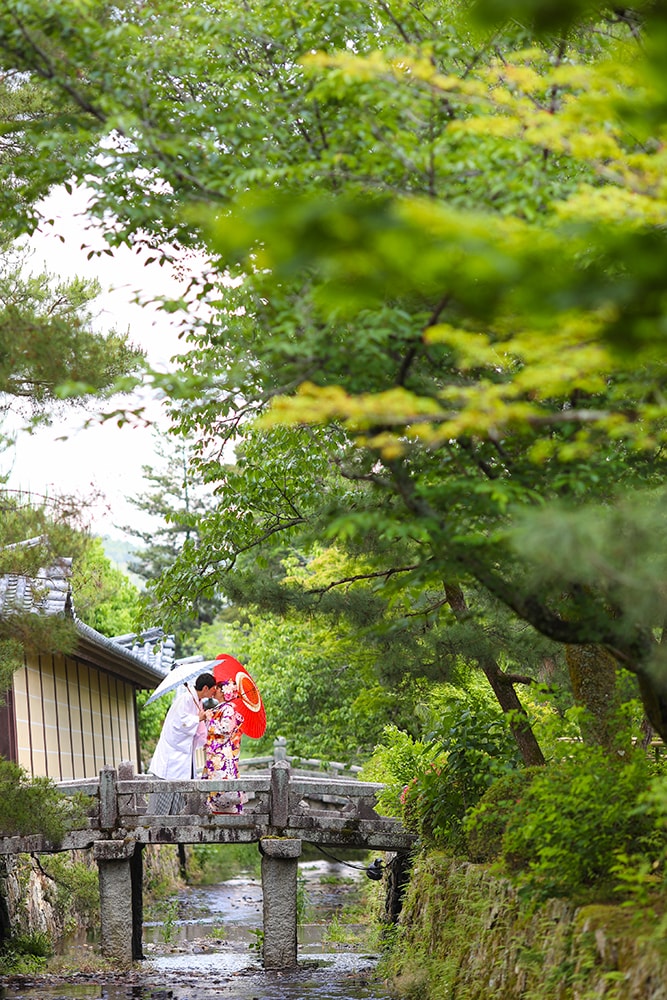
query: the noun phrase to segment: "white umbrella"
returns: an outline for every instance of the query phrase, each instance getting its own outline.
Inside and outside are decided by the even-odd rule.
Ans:
[[[211,672],[210,667],[217,662],[216,660],[208,661],[194,661],[191,659],[179,663],[165,676],[145,703],[146,705],[165,694],[205,672]]]

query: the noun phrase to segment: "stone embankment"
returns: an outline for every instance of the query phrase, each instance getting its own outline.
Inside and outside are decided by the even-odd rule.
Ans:
[[[664,919],[661,931],[659,916],[616,905],[593,905],[577,907],[567,900],[550,900],[538,906],[521,899],[509,883],[492,877],[486,868],[434,854],[417,862],[400,917],[401,934],[387,968],[401,996],[408,998],[447,1000],[464,997],[468,1000],[658,1000],[667,1000],[667,952]]]
[[[46,935],[53,942],[59,941],[66,932],[71,916],[67,913],[61,896],[57,891],[52,880],[41,870],[37,860],[26,854],[2,858],[0,865],[0,889],[5,915],[3,930],[5,937],[39,933]]]
[[[61,855],[32,856],[27,854],[0,856],[0,938],[25,935],[45,934],[56,948],[65,935],[80,931],[94,931],[99,929],[99,898],[97,866],[90,850],[80,850]],[[146,856],[145,879],[150,893],[155,888],[160,894],[180,885],[180,869],[177,848],[171,844],[149,849]],[[54,857],[58,861],[54,868]]]

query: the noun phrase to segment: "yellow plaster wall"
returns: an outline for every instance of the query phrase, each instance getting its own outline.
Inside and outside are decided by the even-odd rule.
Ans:
[[[122,760],[132,760],[138,769],[135,734],[135,708],[133,687],[125,681],[74,658],[60,656],[29,654],[23,667],[14,674],[14,697],[19,763],[31,774],[59,780],[95,777],[105,764],[117,766]]]

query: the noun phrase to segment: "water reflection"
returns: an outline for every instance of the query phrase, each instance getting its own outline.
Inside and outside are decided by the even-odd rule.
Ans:
[[[0,1000],[213,1000],[219,998],[234,1000],[396,1000],[390,993],[371,981],[376,959],[372,956],[322,954],[315,960],[301,961],[298,970],[281,973],[266,972],[246,956],[236,953],[200,956],[159,957],[144,973],[130,972],[120,980],[97,976],[95,982],[79,982],[71,980],[66,983],[31,985],[12,984],[0,989]]]
[[[231,879],[217,885],[188,887],[179,893],[176,914],[172,919],[158,919],[146,921],[144,925],[144,943],[148,951],[152,945],[159,945],[168,941],[177,945],[196,941],[203,937],[209,937],[218,943],[226,941],[248,946],[256,937],[256,931],[262,927],[262,891],[260,881],[252,877]]]

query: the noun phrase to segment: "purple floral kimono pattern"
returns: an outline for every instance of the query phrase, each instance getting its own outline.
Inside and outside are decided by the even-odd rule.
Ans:
[[[205,748],[205,762],[202,779],[234,779],[239,777],[238,761],[240,752],[242,715],[229,703],[224,703],[215,709],[208,724]],[[211,814],[240,814],[247,796],[241,791],[211,793],[207,798],[206,809]]]

